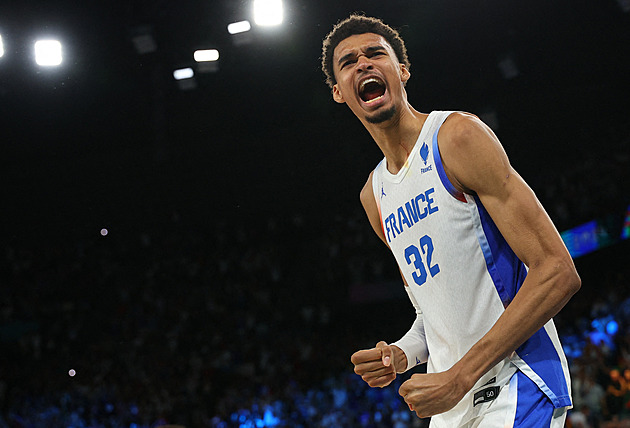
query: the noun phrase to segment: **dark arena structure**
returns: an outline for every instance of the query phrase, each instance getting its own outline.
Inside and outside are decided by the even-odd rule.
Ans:
[[[626,0],[529,2],[436,0],[405,1],[225,0],[143,0],[115,1],[25,0],[0,3],[0,175],[2,179],[0,229],[0,428],[63,427],[82,428],[227,427],[427,427],[429,422],[411,412],[397,391],[410,371],[385,388],[369,388],[353,371],[349,356],[382,340],[395,341],[406,332],[415,317],[392,255],[374,234],[359,201],[359,190],[383,155],[348,108],[334,102],[320,67],[321,43],[334,24],[354,11],[377,17],[397,29],[407,43],[412,76],[406,87],[410,102],[421,111],[464,110],[480,116],[498,135],[513,165],[533,189],[563,237],[583,282],[580,290],[554,319],[571,369],[574,406],[567,417],[567,427],[630,427],[630,3]]]

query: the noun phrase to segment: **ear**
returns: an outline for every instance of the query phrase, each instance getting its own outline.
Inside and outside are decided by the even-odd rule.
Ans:
[[[332,93],[334,101],[335,101],[338,103],[345,103],[345,100],[339,89],[338,84],[335,84],[332,89]]]
[[[411,75],[410,72],[405,65],[406,64],[400,64],[401,76],[401,80],[405,85],[409,79]]]

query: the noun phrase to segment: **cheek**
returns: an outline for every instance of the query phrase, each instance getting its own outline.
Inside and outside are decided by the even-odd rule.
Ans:
[[[349,101],[350,98],[352,98],[351,95],[353,91],[352,86],[346,82],[339,82],[339,90],[340,94],[344,97],[345,101]]]

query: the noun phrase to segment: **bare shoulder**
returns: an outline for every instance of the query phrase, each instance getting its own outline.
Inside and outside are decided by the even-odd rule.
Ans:
[[[454,148],[460,150],[474,148],[490,140],[494,140],[498,141],[493,131],[478,117],[470,113],[460,112],[455,112],[448,117],[442,126],[439,133],[440,145],[440,149],[445,149]]]
[[[510,173],[511,167],[506,154],[499,140],[492,130],[478,117],[469,113],[453,113],[447,118],[439,132],[438,139],[440,152],[445,170],[449,178],[458,189],[467,193],[478,191],[479,187],[490,181],[494,181]]]

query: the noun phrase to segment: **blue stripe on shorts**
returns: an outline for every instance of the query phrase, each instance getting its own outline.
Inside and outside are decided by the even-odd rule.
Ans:
[[[554,411],[554,406],[550,400],[538,387],[534,382],[521,372],[517,371],[516,375],[518,378],[518,388],[517,405],[515,419],[513,428],[535,428],[550,427]]]

